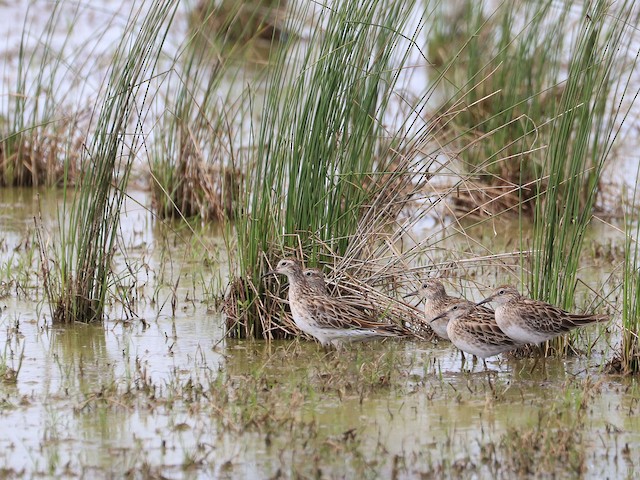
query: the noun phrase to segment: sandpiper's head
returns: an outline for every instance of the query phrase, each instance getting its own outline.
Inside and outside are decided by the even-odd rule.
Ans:
[[[275,269],[268,272],[264,275],[277,274],[282,274],[287,276],[290,280],[294,277],[301,276],[302,272],[302,267],[301,263],[297,259],[288,257],[290,258],[284,258],[279,261]]]
[[[314,292],[319,293],[326,293],[326,285],[324,275],[321,269],[317,268],[308,268],[303,271],[303,275],[308,285]]]
[[[485,303],[494,302],[498,304],[504,304],[519,298],[520,294],[516,288],[512,286],[508,285],[504,285],[495,289],[491,294],[491,295],[480,302],[476,305],[480,305]]]
[[[439,280],[435,279],[426,279],[421,285],[419,289],[406,295],[405,294],[405,298],[418,295],[423,299],[430,300],[435,299],[439,297],[446,297],[446,293],[445,289],[443,285]]]
[[[465,316],[472,312],[476,307],[475,303],[467,301],[469,300],[460,299],[448,308],[443,313],[432,320],[432,322],[437,319],[446,317],[450,321]]]

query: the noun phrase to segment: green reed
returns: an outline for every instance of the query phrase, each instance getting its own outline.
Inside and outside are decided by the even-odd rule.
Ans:
[[[64,175],[70,178],[80,169],[80,153],[85,139],[80,135],[88,120],[89,112],[86,93],[90,88],[86,78],[87,73],[98,69],[96,63],[97,49],[109,28],[110,22],[100,27],[89,40],[79,48],[71,41],[77,26],[82,24],[87,13],[86,4],[60,1],[52,4],[48,19],[41,31],[37,31],[31,23],[31,18],[42,13],[31,3],[25,12],[21,39],[16,57],[16,69],[6,74],[16,82],[2,85],[0,125],[0,186],[57,186],[62,184]],[[13,61],[7,61],[7,68],[13,68]]]
[[[260,279],[269,264],[287,252],[296,250],[316,263],[323,252],[345,253],[366,204],[375,193],[375,172],[387,165],[398,142],[397,134],[386,131],[383,121],[400,69],[393,62],[392,55],[404,55],[397,47],[401,31],[411,11],[413,1],[367,0],[363,2],[341,2],[331,8],[318,6],[321,12],[311,13],[311,3],[292,6],[286,31],[306,31],[305,40],[291,40],[277,52],[275,64],[271,69],[259,124],[255,128],[248,157],[243,159],[246,176],[240,195],[233,244],[236,251],[235,279],[227,298],[227,310],[232,335],[260,337],[274,335],[271,315],[277,307],[264,292],[265,283]],[[311,25],[303,30],[305,22]]]
[[[160,217],[199,217],[204,220],[221,220],[233,217],[233,202],[238,192],[242,174],[234,166],[235,150],[238,146],[237,132],[243,128],[242,124],[249,116],[245,84],[258,89],[264,68],[261,64],[269,61],[268,52],[262,51],[258,60],[249,58],[256,44],[264,47],[272,44],[257,36],[264,33],[260,28],[261,22],[245,22],[241,14],[254,18],[258,13],[277,10],[270,0],[242,4],[238,3],[232,8],[231,3],[204,2],[192,12],[188,35],[176,54],[173,67],[166,82],[166,92],[159,105],[164,113],[158,122],[157,139],[152,145],[151,177],[154,207]],[[242,25],[244,29],[240,39],[229,33]]]
[[[142,141],[142,122],[151,79],[177,4],[176,0],[166,0],[152,4],[140,4],[132,9],[125,31],[112,58],[95,124],[92,129],[91,138],[81,156],[82,175],[71,184],[72,178],[65,177],[65,202],[59,216],[60,238],[53,246],[53,262],[49,258],[51,253],[40,229],[39,236],[45,287],[53,320],[59,322],[89,322],[102,319],[112,276],[112,261],[116,251],[121,207],[126,195],[125,191],[133,160]]]
[[[49,19],[34,45],[33,39],[37,34],[30,29],[27,20],[34,9],[31,5],[27,10],[17,57],[17,67],[15,71],[15,84],[8,86],[9,90],[2,92],[4,118],[0,125],[0,183],[4,186],[25,186],[54,185],[58,182],[61,162],[60,157],[65,153],[65,146],[70,138],[70,126],[73,122],[58,109],[52,95],[41,93],[55,91],[61,81],[61,76],[66,72],[60,52],[64,50],[68,35],[61,46],[54,50],[52,38],[63,11],[62,5],[58,3],[53,6]],[[74,7],[76,15],[78,7]]]
[[[633,202],[627,209],[625,217],[625,230],[626,238],[623,268],[622,299],[622,336],[620,362],[621,371],[628,373],[640,373],[640,247],[638,241],[640,237],[640,223],[637,216],[639,201],[638,181],[640,181],[640,169],[636,176],[636,183],[633,194]]]
[[[443,90],[453,99],[443,104],[443,112],[458,104],[458,112],[454,117],[446,116],[447,126],[443,131],[444,136],[451,139],[456,145],[467,172],[480,175],[480,180],[489,185],[504,185],[507,181],[519,186],[525,186],[540,175],[540,153],[535,151],[549,139],[548,120],[553,117],[557,101],[563,90],[558,80],[568,23],[571,2],[517,2],[513,4],[499,4],[494,11],[488,11],[483,2],[463,1],[458,10],[453,10],[450,4],[441,3],[441,21],[435,23],[436,30],[429,40],[430,58],[444,74]],[[517,192],[516,199],[529,200],[534,194],[533,189],[525,188]]]
[[[628,28],[633,2],[624,2],[611,5],[603,1],[587,3],[576,36],[576,40],[572,50],[563,94],[559,103],[542,169],[542,176],[537,185],[537,196],[535,207],[532,268],[529,278],[530,292],[536,298],[542,298],[567,308],[573,307],[579,263],[585,231],[591,220],[600,187],[600,177],[626,113],[622,108],[633,68],[625,70],[629,63],[630,43],[625,35]],[[552,344],[558,351],[566,347],[563,338]]]

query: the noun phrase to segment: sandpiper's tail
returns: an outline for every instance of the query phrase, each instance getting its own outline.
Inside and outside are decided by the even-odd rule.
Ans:
[[[379,325],[375,330],[382,336],[407,337],[414,336],[412,332],[406,327],[395,323],[385,323]]]
[[[568,316],[567,321],[572,327],[579,327],[587,325],[594,323],[600,323],[609,321],[610,317],[607,315],[596,315],[576,314],[572,314]]]

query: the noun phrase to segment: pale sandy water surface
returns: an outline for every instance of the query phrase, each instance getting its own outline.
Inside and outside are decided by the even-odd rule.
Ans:
[[[149,196],[133,191],[134,202],[127,202],[121,241],[127,248],[127,261],[118,256],[116,266],[123,272],[129,265],[137,276],[120,284],[138,300],[133,317],[116,302],[103,325],[52,327],[41,285],[28,267],[37,268],[37,253],[33,249],[33,219],[41,212],[51,235],[60,219],[60,194],[27,190],[0,191],[1,254],[5,286],[0,323],[1,365],[18,373],[0,384],[0,476],[120,477],[127,473],[174,478],[264,478],[274,476],[355,478],[445,476],[510,478],[515,468],[508,460],[518,456],[509,450],[517,433],[529,440],[516,447],[525,458],[535,457],[536,447],[553,464],[523,473],[595,478],[635,478],[640,470],[639,394],[637,380],[610,376],[600,372],[616,345],[616,332],[599,343],[593,355],[535,365],[533,360],[496,359],[489,361],[490,375],[478,365],[469,374],[455,349],[445,343],[407,342],[366,344],[336,355],[326,353],[310,342],[283,341],[271,343],[224,340],[223,318],[213,307],[213,295],[201,286],[226,284],[226,255],[219,235],[201,230],[194,240],[184,228],[162,226],[148,213]],[[111,21],[114,26],[98,45],[107,49],[116,42],[125,21],[118,12],[130,8],[130,2],[101,2],[101,9],[89,4],[73,40],[80,49],[97,27]],[[28,2],[6,2],[1,5],[8,53],[14,52]],[[638,150],[630,149],[623,163],[624,180],[634,178]],[[13,80],[10,61],[3,70],[5,88]],[[47,16],[35,16],[30,31],[38,32]],[[493,225],[483,232],[487,243],[496,243]],[[424,230],[441,228],[431,219],[424,219]],[[598,328],[588,330],[585,345],[598,336]],[[563,455],[564,440],[578,449]],[[612,234],[608,227],[593,238],[598,240]],[[106,65],[87,62],[85,68],[99,70]],[[94,82],[87,99],[98,91],[100,82]],[[50,2],[34,2],[45,9],[51,10]],[[595,270],[605,277],[610,273],[597,266]]]
[[[600,368],[614,352],[601,340],[590,357],[541,362],[503,358],[490,359],[488,375],[480,365],[462,364],[458,352],[448,343],[390,342],[361,345],[339,353],[326,353],[315,344],[303,341],[255,342],[223,339],[223,318],[212,310],[208,295],[194,286],[193,276],[226,275],[219,267],[181,261],[189,256],[183,244],[163,241],[177,234],[155,223],[146,208],[128,205],[122,235],[144,250],[148,269],[138,278],[146,284],[139,289],[138,318],[125,319],[116,305],[103,325],[51,326],[37,281],[18,295],[11,287],[3,300],[0,333],[4,365],[18,371],[17,380],[0,383],[0,460],[8,476],[36,475],[113,477],[137,471],[177,478],[263,478],[278,474],[335,477],[351,476],[411,478],[419,474],[458,474],[465,477],[505,476],[508,434],[534,435],[537,425],[552,425],[556,436],[546,442],[559,442],[567,434],[581,453],[581,474],[589,478],[623,478],[635,475],[640,447],[639,396],[637,380],[604,375]],[[3,191],[0,203],[6,240],[5,259],[30,229],[37,198],[26,191]],[[561,454],[552,468],[571,477],[578,474]],[[201,239],[213,252],[220,241],[203,233]],[[165,286],[181,277],[172,314],[173,290]],[[587,331],[584,344],[596,340],[598,328]],[[48,193],[46,205],[56,205],[60,198]],[[144,193],[132,195],[143,205],[149,201]]]

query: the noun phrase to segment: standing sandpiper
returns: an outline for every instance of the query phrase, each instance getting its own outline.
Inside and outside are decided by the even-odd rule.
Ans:
[[[328,290],[324,275],[320,268],[307,268],[302,271],[309,287],[314,294],[323,295],[331,295]],[[339,300],[348,305],[364,312],[370,317],[375,316],[376,309],[373,303],[365,297],[356,295],[343,295],[333,298],[339,298]]]
[[[404,336],[408,333],[401,327],[392,324],[375,321],[371,316],[339,299],[317,291],[310,287],[305,276],[300,262],[292,258],[285,258],[280,261],[275,269],[266,274],[278,274],[287,275],[289,282],[289,303],[294,321],[298,328],[307,334],[315,338],[324,346],[331,345],[337,348],[344,342],[361,341],[384,337],[395,337]]]
[[[460,299],[455,302],[443,313],[432,320],[432,323],[442,317],[448,319],[447,328],[448,337],[455,346],[463,351],[484,359],[517,348],[520,344],[509,337],[502,331],[496,322],[493,312],[478,308],[473,302]]]
[[[490,296],[481,301],[478,305],[490,302],[498,303],[495,313],[496,322],[505,333],[514,340],[524,343],[539,344],[563,334],[575,328],[598,322],[609,321],[609,316],[602,315],[571,314],[558,307],[542,301],[530,299],[521,295],[514,286],[500,286]]]
[[[448,317],[442,315],[453,305],[458,303],[461,299],[457,297],[449,296],[446,292],[444,285],[438,279],[427,279],[422,284],[419,289],[404,296],[404,298],[412,296],[420,296],[424,301],[424,313],[425,319],[429,324],[435,333],[441,338],[449,340],[447,331]],[[480,310],[488,314],[493,314],[493,311],[485,307],[479,307]]]
[[[324,276],[323,272],[318,268],[307,268],[303,271],[303,275],[305,278],[309,287],[313,294],[327,294],[327,287]]]

